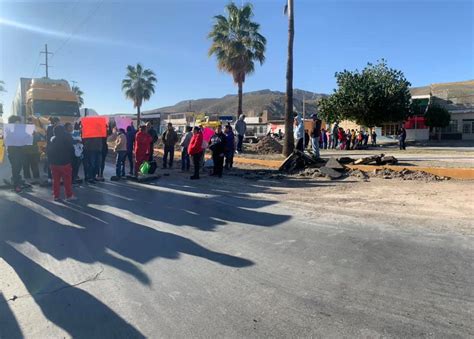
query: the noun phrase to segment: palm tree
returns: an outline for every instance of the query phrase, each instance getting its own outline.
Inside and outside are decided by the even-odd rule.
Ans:
[[[140,117],[141,119],[140,110],[143,102],[150,99],[151,95],[155,93],[155,85],[157,81],[155,74],[152,70],[148,69],[144,69],[139,62],[135,67],[131,65],[127,65],[127,71],[126,78],[122,80],[122,91],[124,91],[126,97],[134,102],[134,106],[137,110],[137,125],[140,126]]]
[[[6,92],[4,85],[5,84],[4,81],[0,80],[0,92]]]
[[[293,151],[294,147],[293,124],[294,121],[293,116],[293,53],[294,31],[294,5],[293,0],[288,0],[287,4],[285,7],[285,11],[288,17],[288,40],[286,84],[286,95],[285,118],[285,131],[283,152],[285,156],[289,156]]]
[[[77,85],[73,85],[71,89],[76,95],[78,99],[79,108],[80,107],[82,107],[84,103],[84,101],[83,97],[84,93]]]
[[[266,39],[259,33],[260,25],[252,21],[253,13],[252,4],[246,4],[240,8],[232,2],[226,6],[227,17],[220,15],[214,16],[215,22],[211,31],[208,35],[208,39],[212,39],[212,44],[209,50],[209,56],[215,55],[218,63],[218,68],[222,71],[232,74],[234,82],[238,85],[238,116],[242,115],[242,88],[245,81],[246,75],[253,73],[255,70],[255,60],[262,64],[265,60],[265,55]]]

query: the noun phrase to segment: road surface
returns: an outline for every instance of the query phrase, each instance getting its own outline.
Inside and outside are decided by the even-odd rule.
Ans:
[[[474,337],[474,260],[473,237],[453,232],[431,232],[416,227],[404,228],[388,227],[383,218],[363,219],[347,214],[341,217],[333,210],[318,210],[318,195],[314,195],[314,209],[298,208],[281,198],[286,193],[278,188],[279,183],[251,181],[232,177],[191,181],[173,171],[151,184],[108,182],[76,189],[79,201],[70,204],[52,202],[49,190],[41,188],[18,195],[6,190],[0,190],[0,338],[28,337],[127,338],[154,337],[381,337]],[[337,190],[344,182],[301,183],[300,190],[324,188]]]

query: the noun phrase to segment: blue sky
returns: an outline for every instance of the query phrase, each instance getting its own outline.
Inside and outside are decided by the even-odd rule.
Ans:
[[[8,112],[20,77],[43,76],[44,68],[38,67],[40,51],[47,42],[50,51],[57,53],[51,58],[50,78],[74,79],[85,93],[85,106],[96,109],[100,114],[134,111],[132,103],[124,98],[120,86],[127,65],[139,62],[156,72],[158,79],[156,94],[143,106],[143,110],[170,105],[182,100],[221,96],[238,92],[230,76],[217,70],[215,60],[206,56],[210,43],[206,36],[212,24],[212,16],[223,13],[226,1],[217,0],[93,1],[66,1],[62,2],[40,1],[20,2],[0,0],[0,79],[6,82],[7,92],[0,96]],[[473,14],[473,1],[451,0],[446,1],[404,0],[391,1],[319,0],[295,0],[296,37],[295,42],[294,87],[329,94],[335,86],[334,72],[341,70],[363,68],[367,62],[374,62],[381,58],[387,59],[390,66],[402,70],[414,87],[431,83],[474,79]],[[284,0],[253,0],[255,20],[261,24],[262,32],[268,40],[265,64],[246,80],[244,91],[264,89],[285,90],[287,21],[283,13]]]

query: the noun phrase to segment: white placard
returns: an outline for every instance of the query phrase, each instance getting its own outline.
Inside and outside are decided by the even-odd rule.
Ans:
[[[31,124],[4,124],[4,137],[6,146],[20,146],[33,145],[33,134],[35,130],[35,125]]]

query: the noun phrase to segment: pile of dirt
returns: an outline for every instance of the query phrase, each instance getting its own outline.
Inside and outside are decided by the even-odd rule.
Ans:
[[[359,170],[353,170],[349,171],[349,175],[360,178],[365,180],[369,177],[374,177],[386,179],[412,180],[417,180],[430,182],[431,181],[440,181],[449,180],[449,177],[438,176],[433,174],[422,171],[414,171],[407,169],[400,171],[395,171],[388,168],[382,169],[376,169],[370,172],[366,172]]]
[[[255,146],[255,151],[260,154],[277,154],[282,153],[283,147],[278,141],[270,136],[264,136]]]

